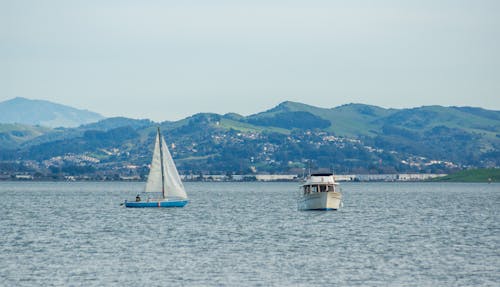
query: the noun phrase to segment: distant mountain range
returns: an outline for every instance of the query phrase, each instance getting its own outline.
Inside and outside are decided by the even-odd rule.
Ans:
[[[120,174],[145,176],[150,159],[155,127],[160,125],[171,147],[172,154],[181,172],[187,174],[212,173],[298,173],[309,167],[319,170],[333,170],[339,173],[447,172],[472,167],[500,167],[500,112],[478,108],[430,106],[408,109],[390,109],[360,104],[349,104],[333,108],[321,108],[295,102],[284,102],[273,108],[254,115],[244,116],[233,113],[222,115],[210,113],[200,113],[179,121],[158,123],[147,120],[137,120],[125,118],[111,118],[73,128],[47,128],[15,124],[0,124],[0,163],[30,161],[29,167],[9,165],[11,169],[35,170],[39,173],[86,173],[116,176]]]
[[[76,127],[81,125],[98,121],[104,119],[104,117],[97,113],[85,110],[76,109],[71,107],[43,100],[33,100],[19,97],[2,102],[0,102],[0,123],[32,125],[37,125],[54,128],[57,127]]]

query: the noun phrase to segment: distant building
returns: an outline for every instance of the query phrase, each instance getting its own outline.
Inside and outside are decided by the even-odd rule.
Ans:
[[[293,181],[297,179],[299,177],[296,175],[285,175],[276,174],[272,175],[255,175],[255,177],[257,180],[258,181]]]
[[[355,178],[356,181],[422,181],[438,177],[444,176],[447,174],[367,174],[363,175],[356,175]]]
[[[15,178],[18,180],[33,180],[33,175],[27,174],[18,174],[14,176],[16,177]]]
[[[120,175],[120,180],[130,181],[134,181],[141,180],[140,176],[139,175],[127,176]]]

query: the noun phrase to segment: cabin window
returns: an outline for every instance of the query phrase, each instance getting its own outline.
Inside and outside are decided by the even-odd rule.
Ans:
[[[327,190],[327,186],[323,185],[321,185],[320,188],[320,192],[326,192]]]
[[[311,185],[311,192],[318,192],[318,186],[317,185],[313,185],[312,187]]]
[[[304,186],[304,193],[310,193],[311,189],[310,186]]]

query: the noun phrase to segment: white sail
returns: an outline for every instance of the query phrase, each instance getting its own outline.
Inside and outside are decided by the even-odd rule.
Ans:
[[[165,197],[175,197],[184,199],[188,198],[181,180],[174,162],[165,142],[163,136],[161,140],[162,142],[162,148],[164,173],[164,183]]]
[[[159,135],[157,132],[153,154],[150,170],[145,188],[145,192],[162,192],[162,180],[161,161]]]
[[[187,195],[173,160],[163,137],[161,137],[161,146],[160,143],[160,135],[159,129],[155,140],[155,144],[151,166],[145,189],[145,192],[156,192],[163,193],[164,198],[174,197],[177,198],[187,199]]]

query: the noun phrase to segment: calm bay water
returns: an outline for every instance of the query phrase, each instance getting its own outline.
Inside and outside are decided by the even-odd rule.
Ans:
[[[301,212],[296,209],[297,183],[187,183],[186,188],[191,202],[183,209],[127,209],[118,205],[127,198],[132,200],[143,187],[143,183],[48,183],[0,182],[0,286],[334,286],[496,286],[500,280],[500,184],[376,183],[343,183],[344,206],[340,211],[318,212]]]

